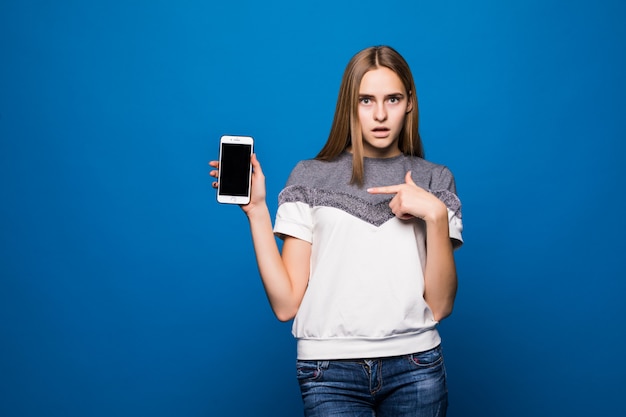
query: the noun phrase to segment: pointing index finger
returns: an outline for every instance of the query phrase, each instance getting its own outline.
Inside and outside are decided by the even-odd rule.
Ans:
[[[373,194],[395,194],[399,191],[399,187],[398,185],[395,185],[391,186],[385,186],[369,188],[367,190],[368,193]]]

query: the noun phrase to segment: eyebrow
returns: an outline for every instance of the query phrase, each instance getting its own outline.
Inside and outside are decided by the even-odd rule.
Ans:
[[[394,97],[400,97],[404,98],[406,96],[402,93],[398,92],[396,93],[391,93],[384,96],[385,98]],[[375,98],[375,95],[364,93],[366,94],[359,94],[358,97],[361,98]]]

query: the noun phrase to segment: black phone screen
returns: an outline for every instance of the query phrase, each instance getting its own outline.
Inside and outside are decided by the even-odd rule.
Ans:
[[[250,161],[251,149],[251,145],[243,144],[235,144],[223,143],[221,153],[222,153],[220,165],[220,181],[219,194],[233,196],[247,196],[249,191]]]

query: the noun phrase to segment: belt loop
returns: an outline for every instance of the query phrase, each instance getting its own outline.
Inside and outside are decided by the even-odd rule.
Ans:
[[[322,369],[328,369],[329,365],[329,361],[325,360],[327,361],[322,361],[318,362],[318,366]]]

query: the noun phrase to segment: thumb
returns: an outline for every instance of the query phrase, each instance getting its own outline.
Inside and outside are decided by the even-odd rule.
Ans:
[[[406,175],[405,176],[405,183],[411,185],[416,185],[414,181],[412,180],[411,171],[407,171]]]
[[[262,170],[261,165],[257,158],[256,153],[253,153],[251,156],[251,164],[254,172],[261,174],[262,174]]]

